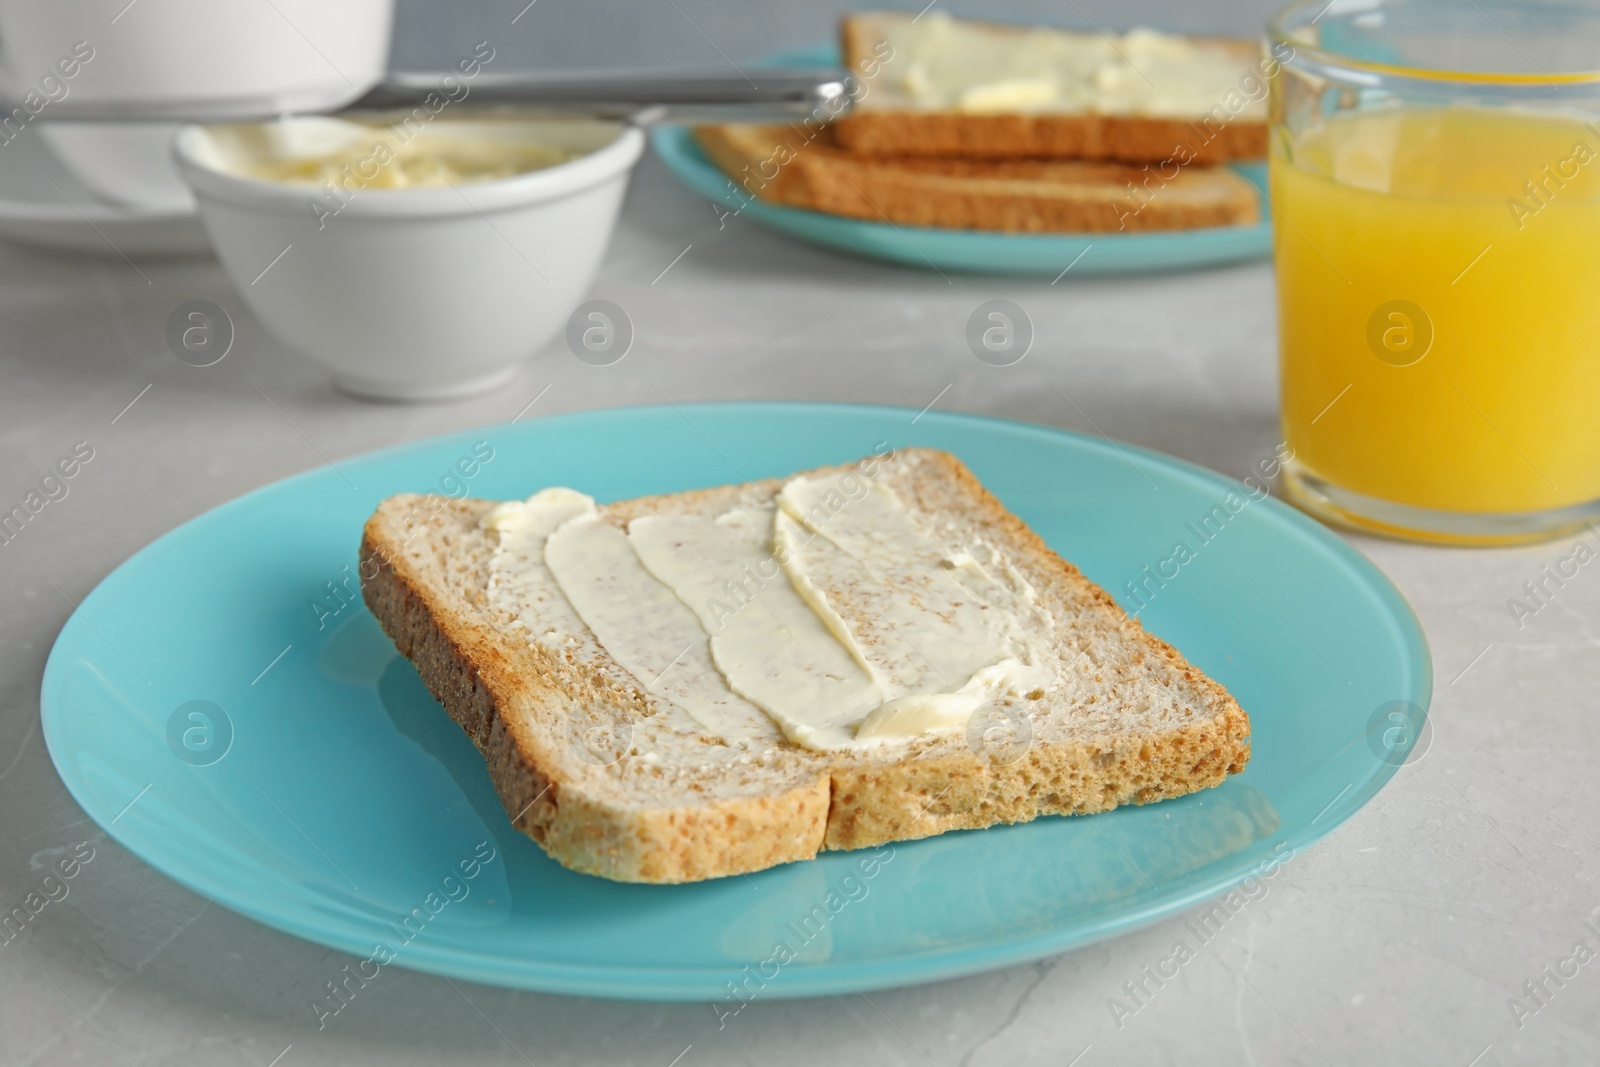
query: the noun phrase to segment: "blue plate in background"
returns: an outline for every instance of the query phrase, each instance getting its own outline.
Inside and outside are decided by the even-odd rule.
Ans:
[[[263,488],[197,518],[148,546],[106,578],[65,625],[46,667],[41,700],[44,736],[58,771],[80,806],[115,840],[192,890],[271,926],[357,955],[362,973],[392,965],[527,989],[615,997],[717,1001],[752,968],[764,997],[815,995],[930,981],[1042,957],[1150,923],[1275,868],[1350,816],[1384,785],[1408,750],[1431,691],[1430,658],[1418,624],[1395,589],[1363,558],[1317,524],[1270,498],[1248,503],[1239,483],[1161,455],[1043,427],[939,412],[820,404],[726,404],[603,410],[483,428],[352,459]],[[836,853],[747,876],[683,886],[621,885],[565,871],[509,825],[474,747],[433,700],[353,593],[361,525],[381,498],[404,490],[518,499],[548,484],[570,484],[608,500],[777,475],[869,454],[879,442],[948,448],[1057,550],[1118,596],[1148,567],[1168,574],[1140,619],[1233,692],[1252,717],[1254,756],[1246,772],[1203,794],[1093,816],[950,834],[869,853]],[[1193,526],[1210,514],[1219,531],[1202,540]],[[1190,544],[1192,559],[1170,564],[1178,540]],[[794,958],[772,964],[780,940]],[[1413,706],[1409,729],[1392,709]]]
[[[904,226],[826,214],[754,200],[740,190],[700,150],[687,126],[660,126],[651,131],[651,144],[664,165],[691,190],[745,217],[808,242],[867,257],[943,271],[1059,276],[1070,266],[1068,276],[1120,274],[1208,266],[1268,256],[1271,250],[1270,210],[1265,195],[1266,165],[1247,164],[1234,167],[1255,185],[1261,198],[1258,224],[1163,232],[1090,234],[1020,234]],[[800,66],[823,66],[839,63],[837,48],[821,46],[772,58],[769,63]]]

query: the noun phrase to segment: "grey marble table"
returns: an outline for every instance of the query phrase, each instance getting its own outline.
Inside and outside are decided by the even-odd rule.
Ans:
[[[1543,1064],[1600,1062],[1600,962],[1574,963],[1577,942],[1600,948],[1588,921],[1600,915],[1596,691],[1600,676],[1600,572],[1586,567],[1534,616],[1517,620],[1506,604],[1570,545],[1467,552],[1352,539],[1411,599],[1431,639],[1438,682],[1430,747],[1348,824],[1291,862],[1186,965],[1129,1014],[1110,1005],[1182,936],[1183,917],[1059,958],[957,981],[862,996],[756,1003],[721,1030],[709,1006],[633,1004],[532,995],[393,970],[321,1032],[307,995],[344,957],[270,930],[181,889],[112,843],[65,794],[39,736],[38,689],[45,658],[74,601],[141,545],[206,509],[293,472],[403,440],[511,418],[548,387],[528,417],[613,405],[772,397],[940,406],[1105,433],[1241,476],[1277,442],[1273,280],[1268,264],[1110,281],[964,278],[850,260],[788,242],[742,219],[725,224],[648,159],[639,170],[594,293],[624,306],[638,330],[633,350],[619,365],[597,369],[553,344],[506,390],[438,407],[365,405],[332,392],[323,371],[275,345],[245,312],[215,263],[71,259],[0,246],[0,500],[14,501],[77,440],[91,441],[96,458],[20,537],[0,548],[0,908],[19,906],[52,865],[83,841],[95,850],[68,893],[0,947],[0,1064],[635,1064],[1046,1064]],[[168,313],[196,297],[228,307],[239,326],[235,351],[209,369],[180,364],[163,340]],[[971,309],[996,296],[1016,301],[1033,319],[1038,340],[1023,362],[999,369],[974,359],[962,336]]]

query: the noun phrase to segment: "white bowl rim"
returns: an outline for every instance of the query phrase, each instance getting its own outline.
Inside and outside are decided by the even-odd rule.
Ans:
[[[513,208],[556,199],[597,185],[631,169],[643,153],[645,138],[642,129],[626,122],[610,122],[618,129],[615,137],[600,148],[563,163],[499,179],[465,182],[452,188],[370,189],[348,199],[339,214],[360,217],[394,217],[455,215]],[[307,202],[323,200],[320,190],[306,186],[251,177],[216,168],[198,159],[197,149],[207,131],[202,124],[190,123],[180,128],[173,142],[173,156],[186,183],[196,195],[247,207],[306,209]]]

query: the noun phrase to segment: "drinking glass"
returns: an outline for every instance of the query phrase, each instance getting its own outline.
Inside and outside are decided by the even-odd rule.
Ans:
[[[1287,497],[1312,514],[1338,524],[1424,541],[1498,545],[1557,536],[1600,518],[1600,124],[1600,9],[1553,0],[1307,0],[1284,9],[1268,22],[1269,44],[1281,65],[1270,92],[1270,181],[1278,291],[1283,429],[1291,456],[1284,473]]]

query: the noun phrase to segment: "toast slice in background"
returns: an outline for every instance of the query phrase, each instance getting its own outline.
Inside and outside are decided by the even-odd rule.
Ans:
[[[766,201],[837,215],[915,226],[1025,233],[1075,233],[1132,232],[1250,224],[1259,220],[1259,198],[1253,186],[1236,172],[1218,167],[1170,167],[1171,176],[1128,164],[1066,160],[975,160],[863,156],[840,148],[835,140],[836,126],[815,130],[777,125],[718,125],[697,127],[694,135],[704,151],[746,193]]]
[[[384,501],[364,527],[361,574],[367,605],[437,698],[479,747],[512,823],[568,868],[626,882],[677,883],[742,873],[815,856],[821,849],[851,849],[1057,814],[1091,814],[1129,803],[1147,803],[1217,785],[1249,760],[1250,719],[1225,690],[1126,615],[1107,594],[1053,552],[949,454],[921,449],[894,453],[876,473],[929,535],[951,554],[985,541],[1006,556],[1056,620],[1049,661],[1057,679],[1044,689],[995,702],[1012,731],[1004,744],[975,743],[962,731],[926,734],[865,749],[814,752],[772,735],[727,742],[707,735],[682,709],[653,697],[586,632],[557,645],[536,640],[488,603],[487,585],[498,534],[479,523],[495,502],[401,495]],[[611,504],[600,508],[601,520],[621,527],[641,515],[719,515],[732,508],[770,503],[784,483],[769,480]]]
[[[875,155],[950,157],[979,159],[1064,158],[1158,164],[1171,160],[1183,166],[1265,158],[1267,146],[1265,100],[1267,78],[1277,67],[1256,41],[1220,38],[1183,38],[1188,45],[1222,56],[1238,73],[1213,86],[1166,85],[1175,73],[1163,69],[1159,54],[1130,62],[1128,44],[1092,31],[1083,33],[959,19],[932,10],[918,19],[905,12],[858,13],[841,20],[841,58],[866,90],[858,105],[836,123],[838,144],[852,152]],[[1027,101],[1028,91],[1050,65],[1039,53],[1052,42],[1076,42],[1105,51],[1110,68],[1095,75],[1101,79],[1163,86],[1162,106],[1143,114],[1095,104],[1092,99],[1072,105]],[[958,39],[955,46],[971,51],[1016,56],[1016,66],[998,84],[972,87],[988,98],[967,108],[948,98],[933,104],[917,92],[919,47],[925,48],[930,29]]]

